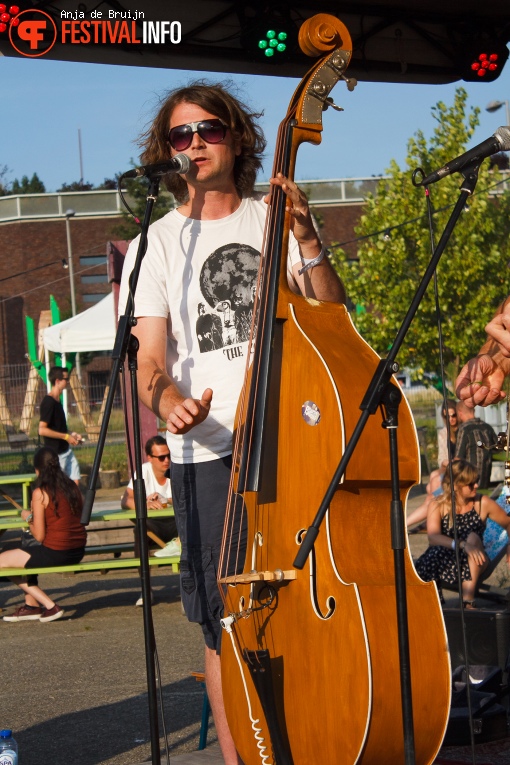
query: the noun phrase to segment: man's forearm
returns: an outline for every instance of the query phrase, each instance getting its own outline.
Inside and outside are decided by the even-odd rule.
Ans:
[[[139,362],[138,379],[138,391],[140,400],[162,420],[166,421],[170,413],[177,404],[182,402],[184,398],[180,393],[178,387],[169,375],[160,368],[143,362]]]
[[[68,440],[68,434],[52,430],[46,426],[39,425],[38,432],[40,436],[47,437],[57,439]]]
[[[306,297],[326,302],[346,303],[346,294],[344,286],[341,280],[333,267],[326,257],[322,262],[300,275],[299,273],[300,265],[293,265],[293,273],[294,279],[301,293]]]

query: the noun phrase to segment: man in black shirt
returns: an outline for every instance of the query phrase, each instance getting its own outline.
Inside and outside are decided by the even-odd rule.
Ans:
[[[43,437],[45,445],[51,447],[57,452],[62,470],[78,485],[81,475],[78,462],[70,447],[79,444],[83,438],[77,433],[68,433],[66,418],[60,399],[62,392],[66,389],[69,379],[69,373],[67,369],[55,365],[49,370],[48,377],[52,386],[50,392],[43,399],[40,406],[40,412],[39,435]]]

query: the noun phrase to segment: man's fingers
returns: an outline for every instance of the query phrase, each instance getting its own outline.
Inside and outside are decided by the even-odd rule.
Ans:
[[[500,314],[496,316],[486,325],[485,330],[489,336],[493,338],[498,344],[501,352],[506,358],[510,357],[510,333],[508,328],[510,327],[510,316],[504,314]]]
[[[171,432],[175,434],[182,432],[185,428],[190,426],[193,422],[193,417],[181,407],[185,413],[180,413],[176,411],[170,414],[167,420],[167,429]]]
[[[202,395],[201,404],[206,407],[210,407],[211,401],[212,401],[213,393],[212,389],[208,388],[207,388]]]

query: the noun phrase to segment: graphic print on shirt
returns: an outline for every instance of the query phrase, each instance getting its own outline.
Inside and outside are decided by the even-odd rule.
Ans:
[[[206,352],[240,344],[248,340],[251,326],[256,285],[260,259],[260,253],[248,244],[230,243],[217,249],[205,261],[200,274],[200,290],[204,300],[198,303],[197,310],[196,331],[200,352]]]

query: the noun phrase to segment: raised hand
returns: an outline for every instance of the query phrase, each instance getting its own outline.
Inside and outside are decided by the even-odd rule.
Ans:
[[[166,422],[168,430],[174,434],[183,434],[187,432],[196,425],[205,420],[209,413],[213,394],[212,389],[207,388],[202,395],[201,399],[186,398],[176,403],[169,414]]]
[[[468,361],[462,369],[456,381],[455,386],[457,397],[470,407],[478,405],[485,406],[495,403],[499,403],[506,395],[501,389],[505,378],[505,373],[489,354],[483,354]]]

